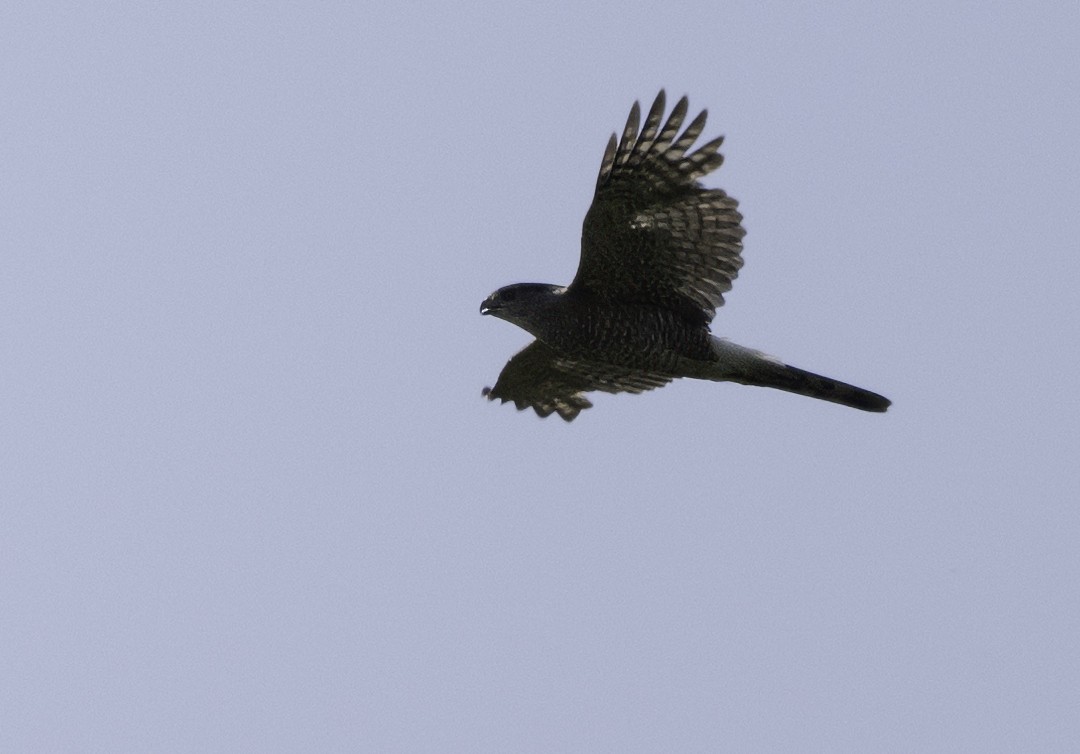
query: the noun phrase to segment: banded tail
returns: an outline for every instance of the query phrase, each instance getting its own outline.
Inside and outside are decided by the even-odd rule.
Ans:
[[[712,364],[708,374],[702,376],[707,379],[774,388],[871,412],[885,412],[891,404],[890,400],[876,393],[836,380],[791,366],[761,352],[713,337],[713,347],[720,359]]]

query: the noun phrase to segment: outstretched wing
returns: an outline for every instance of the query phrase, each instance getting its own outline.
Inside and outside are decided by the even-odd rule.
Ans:
[[[736,200],[721,190],[703,188],[698,180],[721,166],[723,158],[718,150],[724,138],[720,136],[687,155],[706,123],[707,111],[703,111],[678,135],[688,109],[687,97],[681,97],[661,129],[660,125],[665,107],[665,93],[661,89],[639,134],[640,107],[635,101],[620,141],[611,136],[602,162],[594,198],[584,221],[579,269],[571,287],[606,299],[663,306],[703,325],[711,321],[743,263],[741,258],[743,230]]]
[[[673,377],[562,356],[540,341],[535,341],[508,361],[493,388],[484,388],[483,394],[491,400],[512,401],[520,411],[530,406],[543,418],[556,411],[565,421],[571,421],[583,410],[593,406],[582,393],[597,390],[612,393],[625,392],[638,393],[666,385]]]

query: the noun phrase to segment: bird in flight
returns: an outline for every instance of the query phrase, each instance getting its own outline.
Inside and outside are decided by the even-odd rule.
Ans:
[[[639,131],[640,107],[635,101],[620,140],[612,134],[602,160],[593,200],[584,220],[579,268],[569,287],[525,282],[500,288],[483,301],[479,310],[517,325],[537,338],[507,362],[494,386],[482,391],[490,400],[512,401],[520,411],[531,406],[541,418],[557,412],[567,422],[592,405],[584,394],[591,391],[642,393],[682,377],[771,387],[867,411],[885,412],[891,401],[876,393],[793,367],[773,357],[711,334],[709,325],[742,266],[743,229],[736,201],[720,189],[702,187],[700,180],[722,165],[721,136],[690,152],[706,123],[707,111],[703,111],[682,130],[688,107],[687,97],[680,98],[664,124],[665,94],[661,89]]]

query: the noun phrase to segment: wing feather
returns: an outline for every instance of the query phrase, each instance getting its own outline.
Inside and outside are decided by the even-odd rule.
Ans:
[[[594,198],[583,226],[581,261],[572,288],[607,300],[663,306],[703,325],[711,321],[742,265],[742,219],[735,200],[721,190],[705,188],[698,181],[721,166],[723,137],[717,137],[687,154],[706,126],[707,111],[700,112],[679,135],[688,111],[688,98],[680,98],[661,129],[666,94],[661,90],[649,111],[643,128],[639,133],[640,105],[635,101],[618,144],[612,136],[602,162]]]
[[[636,100],[629,114],[619,145],[618,150],[616,155],[615,164],[621,166],[625,164],[629,158],[637,138],[638,129],[640,118],[640,108],[639,104]]]
[[[571,421],[583,410],[593,405],[583,394],[592,391],[638,393],[663,386],[672,380],[670,376],[562,355],[540,341],[535,341],[508,361],[494,387],[484,389],[482,394],[492,400],[511,401],[520,411],[531,406],[542,418],[557,412],[565,421]]]

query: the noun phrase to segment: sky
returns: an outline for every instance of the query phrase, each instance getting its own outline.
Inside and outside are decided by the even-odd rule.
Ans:
[[[1080,735],[1080,220],[1080,7],[1075,3],[916,3],[591,3],[575,8],[515,3],[9,3],[0,8],[0,721],[1,751],[695,752],[1075,752]],[[513,282],[569,283],[604,146],[636,99],[648,105],[660,88],[710,112],[704,138],[725,134],[725,165],[705,181],[737,197],[746,220],[745,266],[713,323],[714,333],[892,398],[888,414],[869,414],[776,391],[684,379],[645,395],[602,395],[572,425],[480,397],[529,335],[477,311],[490,291]]]

